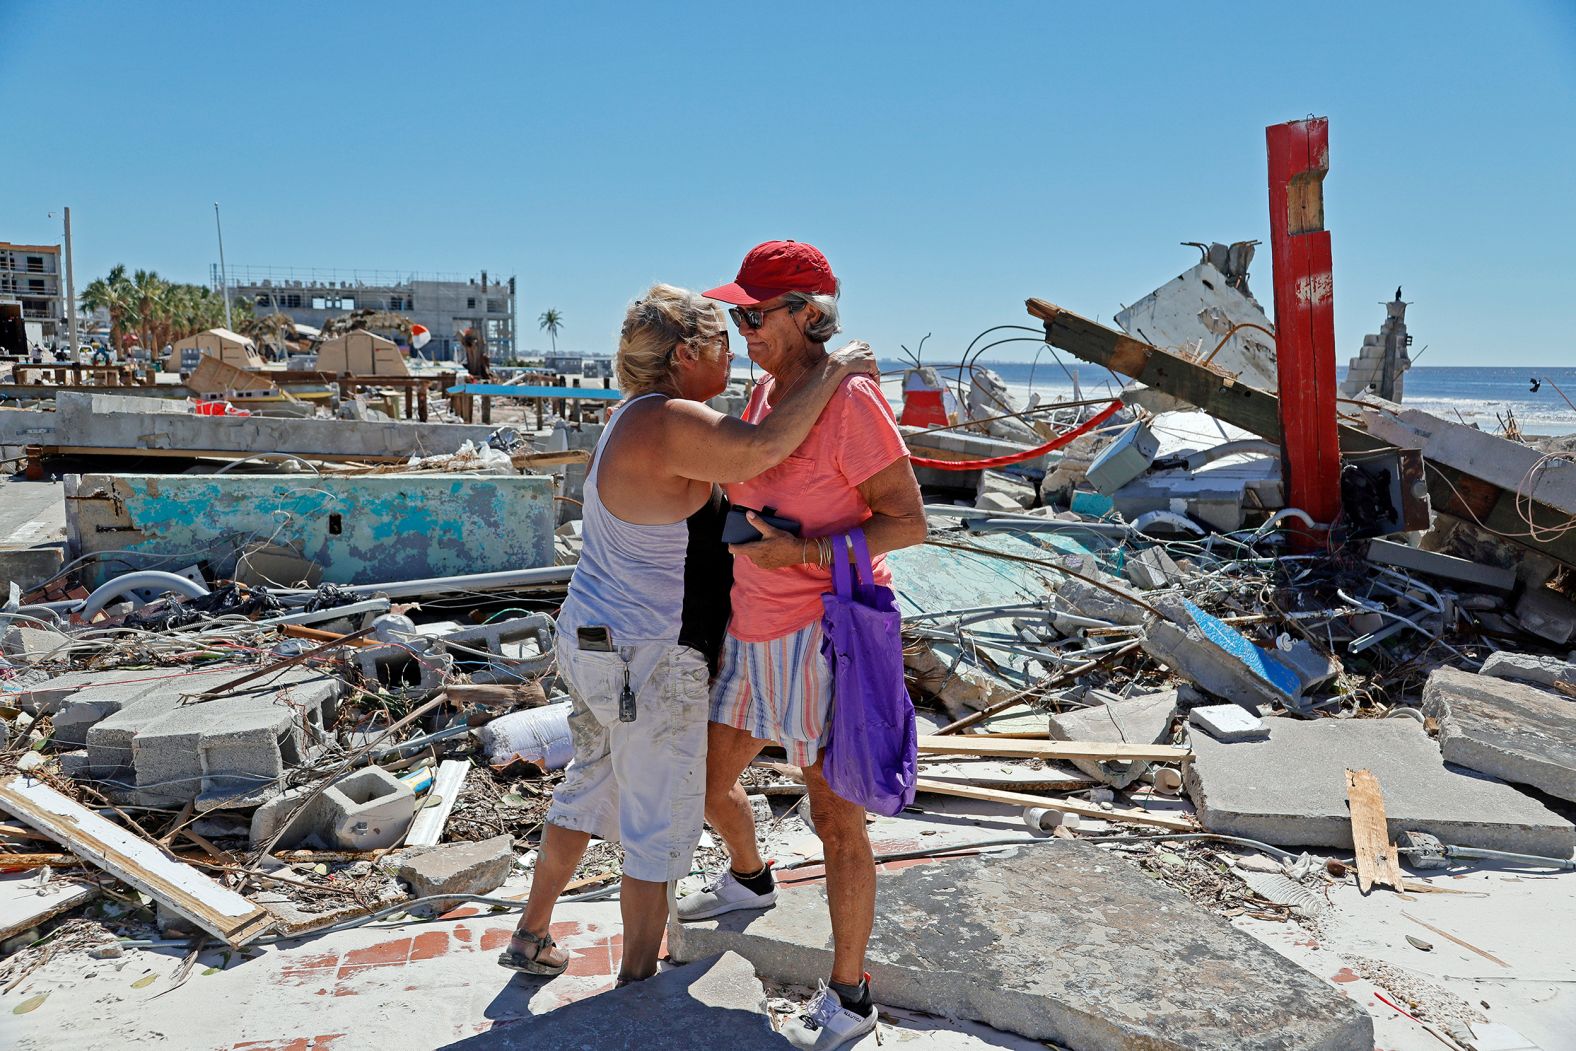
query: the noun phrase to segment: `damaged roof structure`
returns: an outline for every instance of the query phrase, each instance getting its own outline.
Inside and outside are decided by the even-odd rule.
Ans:
[[[1281,284],[1304,278],[1314,316],[1334,296],[1317,250],[1324,212],[1303,201],[1301,226],[1275,230],[1271,250],[1303,253],[1277,269],[1273,322],[1247,287],[1254,242],[1200,245],[1200,262],[1102,325],[1040,298],[1027,306],[1047,345],[1129,380],[1118,395],[1021,406],[1000,378],[967,357],[954,374],[916,360],[890,388],[927,501],[927,543],[891,553],[921,754],[915,806],[868,824],[881,873],[869,965],[886,1029],[906,1047],[1323,1049],[1564,1047],[1572,1018],[1563,948],[1576,933],[1568,902],[1576,849],[1576,468],[1567,454],[1403,407],[1406,337],[1400,292],[1342,394],[1335,391],[1333,336],[1316,315],[1292,335]],[[619,989],[618,846],[596,840],[570,885],[553,935],[573,961],[553,982],[512,981],[493,964],[530,887],[546,809],[571,753],[566,691],[553,659],[557,611],[580,550],[578,500],[610,392],[535,372],[467,386],[406,375],[371,347],[372,376],[333,381],[334,415],[199,415],[182,398],[58,390],[50,408],[0,410],[5,453],[62,481],[5,481],[1,503],[56,517],[61,538],[0,551],[11,593],[0,617],[0,1005],[24,1048],[69,1034],[91,1047],[163,1034],[193,1048],[524,1047],[787,1046],[775,1023],[807,998],[831,956],[821,852],[800,771],[769,750],[742,779],[781,889],[776,908],[669,927],[660,976]],[[109,470],[94,450],[155,451],[168,469]],[[208,396],[275,385],[207,367]],[[688,883],[725,862],[708,832]],[[736,385],[713,404],[738,413],[746,394]],[[1318,122],[1295,122],[1274,135],[1319,136]]]

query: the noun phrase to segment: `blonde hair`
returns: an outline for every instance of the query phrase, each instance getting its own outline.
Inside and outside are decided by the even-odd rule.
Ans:
[[[647,393],[666,386],[673,372],[672,352],[677,343],[699,343],[712,339],[725,330],[721,310],[711,301],[688,289],[660,283],[654,285],[627,310],[614,363],[620,390],[627,396]],[[707,354],[708,359],[721,352],[713,350]]]

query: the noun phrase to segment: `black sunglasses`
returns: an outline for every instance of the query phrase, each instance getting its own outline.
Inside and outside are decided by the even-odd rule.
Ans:
[[[761,328],[766,314],[779,310],[786,309],[792,314],[805,304],[799,301],[791,301],[777,306],[764,309],[735,307],[729,309],[728,314],[740,330],[747,328],[757,330]]]

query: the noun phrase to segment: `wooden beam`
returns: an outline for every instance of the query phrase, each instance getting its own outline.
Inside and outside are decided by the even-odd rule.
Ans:
[[[186,864],[168,857],[154,844],[114,824],[43,783],[17,775],[0,782],[0,807],[62,843],[78,856],[144,892],[236,949],[262,934],[274,923],[271,913]]]
[[[917,782],[917,791],[995,803],[1018,808],[1039,807],[1101,820],[1132,823],[1185,832],[1197,831],[1196,824],[1187,818],[1160,814],[1142,810],[1105,810],[1096,805],[1079,801],[992,789],[950,784],[920,777]]]
[[[922,754],[953,754],[1009,758],[1070,759],[1170,762],[1186,762],[1194,756],[1189,748],[1172,745],[1034,740],[977,739],[970,735],[935,736],[922,734],[918,739],[918,751]]]
[[[1026,302],[1028,313],[1045,323],[1046,342],[1085,361],[1098,364],[1194,405],[1212,416],[1278,444],[1282,441],[1278,396],[1240,383],[1222,369],[1144,343],[1037,297]],[[1424,475],[1434,509],[1464,519],[1506,539],[1570,565],[1576,565],[1576,531],[1559,528],[1571,517],[1540,501],[1522,499],[1519,509],[1517,493],[1436,462],[1427,460]],[[1336,426],[1341,454],[1348,455],[1393,449],[1390,444],[1347,422]],[[1533,537],[1521,512],[1525,510],[1544,531]]]

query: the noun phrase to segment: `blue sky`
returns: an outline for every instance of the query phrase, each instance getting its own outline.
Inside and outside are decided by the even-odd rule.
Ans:
[[[512,273],[519,277],[523,346],[547,345],[534,320],[548,306],[563,312],[562,347],[609,352],[625,305],[654,279],[705,288],[732,278],[743,252],[760,240],[791,237],[823,247],[844,284],[844,327],[890,357],[931,331],[926,360],[953,360],[979,329],[1027,320],[1021,302],[1036,295],[1102,320],[1196,261],[1180,241],[1267,239],[1264,126],[1317,113],[1331,118],[1331,169],[1324,191],[1334,250],[1338,355],[1343,362],[1383,317],[1378,303],[1403,284],[1422,364],[1576,365],[1571,305],[1576,299],[1576,6],[1562,2],[1276,5],[855,2],[784,5],[654,3],[102,4],[0,0],[0,85],[8,101],[8,162],[0,166],[0,241],[57,242],[59,206],[73,206],[79,286],[117,262],[203,282],[215,257],[212,202],[222,202],[230,264]],[[1256,259],[1252,286],[1270,308],[1268,244]]]

